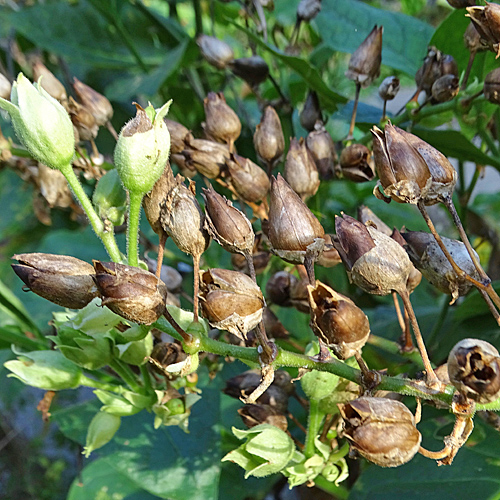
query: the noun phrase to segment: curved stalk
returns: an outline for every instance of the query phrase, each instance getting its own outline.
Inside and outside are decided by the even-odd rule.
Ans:
[[[129,192],[129,213],[127,231],[127,246],[128,264],[134,267],[138,267],[138,236],[140,212],[143,195],[143,193],[140,194]]]

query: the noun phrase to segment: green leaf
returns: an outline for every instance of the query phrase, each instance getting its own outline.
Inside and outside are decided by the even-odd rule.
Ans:
[[[454,130],[434,130],[417,127],[411,131],[416,135],[436,148],[445,155],[465,161],[470,161],[484,165],[490,165],[500,170],[500,159],[489,156],[484,153],[468,140],[461,132]]]
[[[370,32],[375,24],[384,26],[382,60],[383,64],[402,71],[413,77],[420,66],[433,32],[433,28],[428,24],[403,14],[378,9],[360,1],[350,0],[322,0],[322,10],[315,20],[325,44],[335,50],[350,53],[354,52]]]
[[[315,90],[322,99],[322,103],[328,108],[332,110],[336,109],[338,104],[346,103],[348,99],[328,87],[324,82],[317,68],[310,64],[310,62],[299,57],[288,55],[269,44],[264,42],[262,39],[243,27],[230,21],[235,26],[246,34],[251,40],[274,56],[290,68],[294,70],[299,77],[306,82],[311,90]]]

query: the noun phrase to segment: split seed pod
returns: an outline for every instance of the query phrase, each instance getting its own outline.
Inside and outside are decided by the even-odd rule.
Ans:
[[[500,5],[494,3],[486,2],[486,6],[477,6],[467,7],[468,17],[470,17],[481,37],[487,44],[490,50],[496,54],[496,58],[498,58],[500,53]]]
[[[414,416],[402,402],[386,398],[362,397],[345,404],[339,404],[339,409],[344,422],[344,435],[349,440],[351,448],[368,460],[382,467],[396,467],[410,461],[418,451],[421,440],[421,433],[416,429]]]
[[[315,287],[308,285],[308,291],[311,307],[311,326],[316,336],[333,350],[336,356],[341,359],[351,358],[355,353],[359,353],[367,341],[370,333],[370,328],[368,319],[361,309],[355,305],[352,300],[340,294],[318,280]]]
[[[378,91],[381,98],[385,101],[394,99],[399,91],[400,87],[400,81],[397,77],[393,76],[389,76],[384,79],[380,85]]]
[[[489,403],[494,401],[500,397],[500,357],[497,349],[488,342],[476,339],[468,338],[461,341],[455,345],[449,355],[447,364],[450,381],[457,389],[460,393],[478,403],[483,404]]]
[[[138,268],[110,262],[94,261],[95,275],[95,282],[102,297],[102,305],[106,306],[115,313],[132,322],[149,325],[158,319],[164,312],[167,289],[164,283],[153,274],[148,271]]]
[[[101,126],[105,125],[113,117],[113,108],[109,100],[103,95],[93,89],[89,86],[80,81],[75,76],[73,86],[74,90],[82,104],[92,113],[98,125]]]
[[[200,296],[203,313],[211,325],[217,329],[226,330],[245,341],[247,333],[258,325],[262,319],[265,302],[261,290],[253,280],[245,274],[225,269],[212,269],[208,271],[200,271]]]
[[[83,308],[99,294],[93,279],[94,269],[92,265],[71,256],[39,253],[30,253],[26,254],[17,254],[12,257],[20,263],[12,265],[13,270],[32,292],[54,303],[68,308],[77,309]]]
[[[253,249],[255,237],[251,223],[245,215],[239,210],[233,207],[232,203],[218,193],[211,187],[208,189],[203,189],[203,196],[206,202],[205,206],[206,212],[205,227],[212,238],[216,241],[226,250],[233,253],[251,254]]]
[[[324,230],[318,220],[312,213],[307,206],[283,178],[279,173],[277,178],[272,177],[269,217],[269,228],[268,235],[272,248],[272,252],[288,262],[299,264],[303,264],[306,256],[306,251],[321,253],[324,245]]]
[[[343,149],[340,158],[340,165],[343,177],[344,177],[354,182],[364,182],[373,180],[375,176],[375,171],[372,156],[370,150],[365,146],[361,144],[353,144]]]

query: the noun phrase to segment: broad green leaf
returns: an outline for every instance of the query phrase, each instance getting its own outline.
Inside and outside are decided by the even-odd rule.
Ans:
[[[370,32],[375,24],[384,26],[382,60],[383,64],[402,71],[413,77],[420,66],[433,32],[433,28],[426,23],[405,15],[376,8],[356,0],[323,0],[322,9],[315,21],[325,44],[337,51],[353,53]]]
[[[483,165],[490,165],[500,170],[500,159],[489,156],[484,153],[458,131],[454,130],[434,130],[415,127],[412,131],[413,133],[439,150],[445,155],[465,161],[471,161]]]
[[[279,50],[268,43],[265,43],[262,39],[243,27],[234,23],[235,26],[246,34],[250,39],[296,72],[296,74],[306,82],[311,90],[315,90],[319,94],[324,105],[330,109],[335,110],[338,104],[346,103],[348,99],[328,87],[324,82],[317,68],[313,66],[306,60],[296,56],[288,55]]]

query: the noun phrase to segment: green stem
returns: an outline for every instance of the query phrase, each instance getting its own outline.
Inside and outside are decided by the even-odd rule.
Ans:
[[[143,193],[135,193],[129,192],[130,201],[129,204],[129,211],[127,233],[127,246],[128,264],[134,267],[138,267],[138,240],[139,220]]]
[[[499,149],[498,148],[493,139],[490,135],[487,130],[483,129],[479,129],[478,134],[482,140],[487,146],[490,152],[496,157],[500,157]]]
[[[113,232],[107,231],[105,230],[103,222],[95,211],[90,200],[84,190],[72,168],[71,164],[69,164],[61,170],[74,194],[79,201],[87,216],[92,227],[96,234],[102,241],[109,255],[114,262],[121,262],[121,254],[115,240]]]
[[[137,382],[136,376],[132,371],[128,365],[116,359],[110,361],[109,365],[126,383],[134,392],[140,393],[141,390]]]
[[[147,365],[148,364],[142,364],[144,365],[140,365],[140,370],[142,377],[144,385],[144,388],[147,394],[151,394],[154,390],[152,385],[151,378]]]
[[[306,439],[305,444],[304,453],[307,458],[311,457],[316,453],[315,442],[315,438],[318,437],[321,424],[325,415],[319,408],[319,401],[311,397],[309,407],[308,426]]]
[[[202,11],[201,10],[200,0],[193,0],[193,7],[195,15],[195,21],[196,37],[197,37],[203,33]]]
[[[120,385],[104,383],[94,379],[88,377],[83,374],[80,380],[80,385],[97,389],[113,392],[119,392]]]

